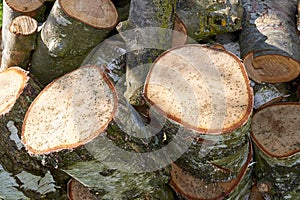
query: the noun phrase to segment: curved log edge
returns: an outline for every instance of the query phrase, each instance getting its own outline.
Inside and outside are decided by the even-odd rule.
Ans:
[[[114,87],[107,76],[103,73],[99,67],[93,66],[84,66],[54,81],[46,87],[42,91],[29,107],[24,120],[22,131],[22,141],[29,153],[36,154],[44,154],[65,149],[73,149],[90,141],[104,131],[113,117],[117,106],[117,97]]]

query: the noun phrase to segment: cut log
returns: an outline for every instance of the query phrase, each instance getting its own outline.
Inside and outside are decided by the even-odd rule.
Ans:
[[[38,22],[42,22],[44,19],[44,15],[45,7],[42,2],[44,1],[34,0],[35,1],[24,0],[20,1],[12,0],[14,1],[6,0],[4,1],[3,2],[3,7],[2,28],[2,48],[4,49],[6,42],[6,38],[10,37],[6,35],[10,34],[9,33],[9,28],[11,25],[14,18],[21,15],[24,15],[35,18]]]
[[[298,186],[300,174],[300,166],[299,162],[300,156],[299,139],[300,130],[299,125],[300,107],[300,103],[279,103],[281,104],[276,104],[263,108],[254,114],[251,129],[251,136],[255,145],[255,156],[257,164],[255,166],[255,172],[257,180],[262,184],[269,185],[270,188],[265,192],[274,198],[283,199],[288,196],[294,197],[299,197],[299,190]]]
[[[79,1],[63,1],[56,1],[43,27],[40,35],[38,39],[37,50],[33,53],[32,63],[30,71],[39,81],[45,85],[57,78],[79,67],[82,62],[89,52],[103,40],[114,27],[118,19],[118,14],[113,4],[108,0],[104,1],[100,0],[91,0],[87,1],[83,0]]]
[[[146,65],[153,62],[155,58],[165,50],[170,48],[172,44],[172,31],[174,26],[175,14],[177,0],[162,1],[154,0],[138,1],[140,0],[131,0],[129,16],[127,21],[119,23],[118,27],[117,27],[120,34],[124,40],[127,46],[127,60],[126,62],[127,66],[126,73],[127,81],[126,79],[127,90],[125,94],[126,98],[133,104],[138,104],[138,101],[129,99],[137,93],[138,93],[138,89],[142,88],[150,65]],[[127,32],[131,29],[135,30]]]
[[[18,67],[12,67],[0,73],[0,100],[1,104],[0,119],[0,165],[2,165],[5,171],[10,173],[11,181],[9,181],[11,184],[6,185],[6,191],[9,191],[17,196],[24,196],[17,199],[31,199],[42,198],[42,196],[46,196],[50,199],[56,199],[63,198],[67,195],[63,188],[58,188],[62,186],[63,181],[54,181],[53,176],[57,175],[61,177],[61,180],[65,178],[66,174],[62,172],[59,173],[54,170],[44,167],[38,159],[30,157],[22,144],[20,139],[21,135],[21,128],[25,114],[30,104],[40,91],[40,87],[30,78],[27,76],[27,72]],[[18,197],[11,198],[5,193],[0,195],[5,199],[15,199]]]
[[[223,1],[207,0],[191,0],[187,1],[183,0],[179,0],[177,6],[176,12],[179,18],[182,20],[188,31],[188,35],[195,40],[199,41],[208,37],[211,36],[228,32],[233,32],[239,30],[241,26],[243,11],[242,5],[240,0]]]
[[[175,191],[184,199],[202,200],[217,199],[222,199],[226,198],[233,199],[243,199],[249,194],[251,187],[251,175],[252,169],[249,165],[252,160],[252,149],[250,144],[249,147],[248,154],[245,160],[247,160],[243,166],[237,177],[229,181],[225,182],[207,182],[204,180],[195,177],[184,169],[180,168],[176,164],[172,164],[171,179],[171,184]]]
[[[153,64],[147,77],[144,89],[144,96],[152,108],[167,120],[180,126],[189,131],[186,141],[190,140],[190,147],[176,160],[175,164],[197,178],[210,182],[214,181],[223,182],[227,182],[237,177],[245,163],[247,155],[248,141],[246,136],[249,129],[249,119],[252,112],[253,100],[252,91],[250,88],[250,83],[243,65],[237,57],[230,53],[222,49],[198,45],[185,45],[170,50],[162,54]]]
[[[36,10],[42,6],[44,2],[44,0],[5,0],[6,4],[14,10],[18,12],[25,13],[31,12]]]
[[[172,47],[174,47],[186,44],[186,43],[188,39],[188,35],[187,30],[184,24],[180,18],[176,15],[175,16],[174,26],[173,30],[174,30],[172,38]]]
[[[27,69],[29,64],[32,52],[36,46],[36,41],[38,24],[36,20],[30,17],[26,16],[17,16],[12,22],[9,29],[10,32],[7,34],[5,39],[6,45],[4,49],[1,64],[1,71],[9,67],[15,66],[19,66],[23,68],[23,69]]]
[[[117,97],[113,86],[107,77],[98,67],[92,66],[82,67],[58,79],[47,86],[43,90],[31,105],[26,114],[22,130],[22,141],[29,153],[36,154],[44,154],[65,149],[72,149],[89,142],[105,130],[109,122],[111,121],[116,109]]]
[[[254,1],[245,1],[243,5],[245,9],[243,21],[243,28],[240,36],[241,54],[242,57],[249,76],[252,80],[259,83],[264,82],[272,83],[287,82],[292,80],[298,77],[300,73],[300,53],[299,36],[296,28],[294,19],[297,8],[295,1],[274,1],[268,0],[264,1],[260,0]]]

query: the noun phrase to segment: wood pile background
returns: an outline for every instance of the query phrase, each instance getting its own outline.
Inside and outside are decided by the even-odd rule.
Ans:
[[[294,0],[163,0],[21,0],[3,0],[3,12],[1,36],[0,99],[0,199],[8,200],[19,199],[68,199],[72,200],[91,199],[234,199],[256,200],[300,199],[300,1]],[[152,39],[149,48],[137,49],[148,45],[146,39]],[[180,153],[179,157],[173,157],[173,153]],[[137,72],[135,66],[143,66]],[[139,133],[146,134],[140,138]],[[169,148],[166,152],[159,150]]]

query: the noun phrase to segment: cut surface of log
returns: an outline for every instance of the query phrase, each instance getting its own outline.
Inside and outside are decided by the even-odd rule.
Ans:
[[[31,105],[26,114],[24,121],[22,133],[22,141],[28,151],[34,154],[42,154],[65,149],[75,148],[88,142],[100,134],[105,129],[111,120],[116,109],[116,102],[117,97],[112,84],[103,72],[98,67],[92,66],[84,66],[54,81],[43,90]]]
[[[293,154],[300,152],[299,144],[300,140],[299,135],[300,137],[300,103],[281,103],[279,104],[275,104],[264,108],[260,110],[254,114],[252,123],[251,128],[251,134],[252,138],[256,144],[266,154],[273,157],[278,158],[287,157]]]
[[[154,63],[147,77],[144,92],[146,99],[167,117],[187,127],[197,131],[212,134],[218,134],[232,131],[240,127],[248,120],[252,110],[253,99],[249,81],[243,65],[235,55],[222,50],[199,45],[186,45],[172,49],[162,54]]]
[[[0,73],[0,103],[0,115],[7,114],[5,113],[9,112],[12,107],[13,106],[25,87],[28,81],[27,72],[17,67],[12,67]]]
[[[299,76],[300,72],[300,56],[298,52],[300,51],[299,39],[299,35],[296,28],[295,16],[297,10],[296,1],[286,1],[282,0],[278,1],[266,0],[265,1],[261,0],[251,1],[243,1],[243,6],[245,10],[242,24],[243,26],[240,36],[241,56],[242,57],[249,76],[252,80],[259,83],[263,82],[274,83],[287,82],[292,80]]]
[[[67,0],[59,0],[59,3],[64,11],[66,13],[70,16],[76,19],[96,28],[111,28],[115,26],[117,22],[118,18],[118,14],[116,9],[113,3],[109,0],[83,0],[79,1]]]
[[[8,6],[10,6],[13,10],[24,13],[33,11],[37,9],[42,6],[45,0],[5,0]]]

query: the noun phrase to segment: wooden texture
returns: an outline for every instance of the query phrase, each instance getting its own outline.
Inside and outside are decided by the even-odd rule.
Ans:
[[[28,16],[19,16],[14,18],[11,24],[9,29],[9,33],[7,34],[5,39],[6,45],[3,51],[2,56],[1,67],[1,71],[9,67],[15,66],[19,66],[25,69],[27,69],[30,62],[31,55],[33,50],[35,49],[36,45],[37,32],[38,24],[36,20]]]
[[[96,137],[105,130],[107,126],[114,116],[117,104],[117,98],[115,90],[112,84],[103,72],[98,67],[92,66],[82,67],[58,79],[47,86],[43,90],[31,105],[26,114],[23,125],[22,132],[22,141],[29,153],[36,154],[43,154],[66,149],[73,149],[90,141]],[[38,118],[39,123],[36,123]]]
[[[30,71],[39,81],[45,85],[57,78],[79,67],[81,63],[90,51],[101,42],[115,25],[118,17],[117,12],[111,2],[98,0],[88,1],[80,0],[74,4],[74,1],[56,1],[41,31],[41,33],[38,39],[37,48],[32,57],[32,63]],[[101,7],[107,7],[107,9],[102,10]]]
[[[243,21],[243,28],[240,36],[241,54],[248,73],[250,78],[258,83],[265,82],[274,83],[283,82],[287,82],[297,78],[300,72],[300,55],[298,52],[300,51],[299,38],[297,30],[295,26],[295,20],[294,20],[297,8],[295,1],[283,1],[285,0],[275,1],[268,0],[266,1],[257,0],[255,1],[244,1],[243,6],[245,9]]]
[[[6,4],[12,8],[14,10],[18,12],[24,13],[28,12],[32,12],[32,11],[36,10],[42,6],[44,2],[44,0],[5,0]]]
[[[195,40],[199,41],[211,36],[228,32],[233,32],[239,30],[241,26],[243,11],[241,0],[220,1],[208,0],[188,0],[190,1],[183,0],[179,0],[177,6],[176,13],[181,20],[182,20],[188,31],[188,35]]]
[[[267,184],[270,188],[265,192],[274,198],[284,199],[289,196],[293,198],[299,196],[298,186],[300,174],[299,155],[300,150],[299,147],[299,136],[300,132],[299,125],[300,103],[281,103],[268,106],[260,110],[254,114],[251,129],[251,136],[255,145],[255,156],[257,163],[255,166],[255,174],[258,181],[262,184]]]
[[[30,78],[27,76],[27,72],[19,68],[13,67],[2,72],[0,76],[1,88],[0,87],[1,105],[9,104],[10,109],[5,111],[6,112],[1,111],[0,122],[0,157],[1,155],[0,163],[6,171],[10,173],[10,176],[17,180],[17,184],[8,186],[8,190],[13,189],[9,187],[17,188],[27,199],[39,199],[46,195],[50,199],[62,199],[66,197],[66,194],[63,188],[57,189],[62,186],[63,181],[54,181],[52,177],[56,172],[61,178],[66,177],[63,172],[57,173],[53,168],[50,169],[43,166],[41,161],[36,157],[31,157],[27,152],[21,142],[22,123],[26,112],[31,103],[41,90],[39,86]],[[40,180],[49,175],[50,179],[45,179],[44,186],[43,186],[37,182]],[[3,94],[7,97],[3,99]]]

